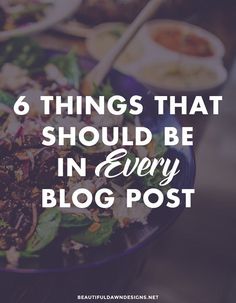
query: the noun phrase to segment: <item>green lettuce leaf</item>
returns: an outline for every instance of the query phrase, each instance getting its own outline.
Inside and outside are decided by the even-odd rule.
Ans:
[[[81,215],[71,214],[63,214],[60,226],[64,228],[70,228],[85,227],[91,224],[91,220],[89,218],[82,214]]]
[[[75,53],[72,51],[65,55],[59,55],[54,57],[49,61],[53,64],[58,68],[68,81],[73,86],[78,89],[80,85],[80,81],[81,77],[82,74],[77,61],[77,57]]]
[[[112,234],[115,226],[117,222],[116,219],[112,218],[103,218],[100,223],[101,224],[99,228],[95,231],[94,232],[89,229],[91,228],[88,228],[84,230],[82,230],[78,233],[72,236],[71,239],[81,244],[82,244],[93,247],[97,247],[107,243],[111,237]]]
[[[2,103],[10,107],[13,107],[16,100],[15,100],[14,96],[10,94],[0,90],[0,103]]]
[[[29,240],[25,251],[28,253],[33,253],[41,250],[51,243],[55,238],[57,235],[59,227],[61,220],[61,215],[60,211],[56,208],[51,208],[53,209],[48,209],[42,213],[40,217],[39,218],[38,224],[35,231],[33,235]]]

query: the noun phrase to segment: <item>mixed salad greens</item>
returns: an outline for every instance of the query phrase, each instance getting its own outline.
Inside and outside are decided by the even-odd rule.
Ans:
[[[0,0],[0,31],[7,31],[15,29],[19,27],[24,26],[30,23],[34,23],[40,21],[44,18],[48,8],[52,5],[52,1],[35,0],[31,1],[27,0]]]
[[[158,171],[154,177],[145,177],[141,178],[135,175],[128,178],[121,177],[115,179],[97,178],[93,172],[97,164],[102,161],[111,150],[119,148],[119,144],[113,147],[108,147],[100,143],[96,147],[86,148],[80,145],[73,147],[54,147],[50,148],[42,146],[42,128],[46,125],[61,126],[68,127],[73,125],[78,126],[94,125],[98,130],[105,124],[111,126],[127,126],[132,134],[135,124],[133,117],[126,115],[115,119],[108,111],[105,116],[100,117],[94,112],[91,116],[57,116],[53,114],[48,117],[43,116],[41,105],[37,102],[39,95],[79,95],[79,84],[85,73],[80,67],[76,55],[72,52],[51,56],[32,41],[20,38],[6,42],[0,50],[0,195],[0,255],[10,266],[17,267],[22,259],[40,257],[46,249],[48,254],[55,249],[66,255],[75,254],[81,257],[83,250],[105,245],[111,241],[114,233],[119,230],[128,228],[132,224],[146,224],[151,211],[141,203],[136,203],[133,208],[127,210],[124,192],[129,187],[146,189],[157,185],[160,175]],[[51,188],[56,191],[62,188],[66,189],[68,202],[73,189],[82,187],[94,192],[104,186],[112,189],[115,194],[115,202],[113,207],[109,209],[100,209],[94,206],[88,209],[73,208],[67,209],[55,208],[44,210],[41,205],[41,188]],[[58,178],[57,173],[57,158],[62,157],[73,157],[77,162],[82,155],[88,159],[88,170],[87,177],[82,179],[78,176]],[[128,157],[133,158],[147,156],[151,158],[164,155],[166,151],[159,136],[155,135],[152,141],[147,148],[133,147],[128,147]],[[10,109],[19,95],[27,95],[31,103],[31,112],[25,117],[16,118]],[[101,87],[97,88],[96,94],[108,96],[112,95],[112,86],[108,83]]]

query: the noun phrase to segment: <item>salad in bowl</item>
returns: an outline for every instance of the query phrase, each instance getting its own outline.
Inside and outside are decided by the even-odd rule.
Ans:
[[[134,136],[136,120],[128,113],[115,118],[108,112],[102,117],[93,111],[90,116],[66,115],[57,116],[52,109],[52,113],[47,116],[43,115],[42,106],[38,101],[40,95],[46,95],[75,96],[79,94],[81,80],[91,66],[91,62],[82,59],[78,61],[77,56],[72,52],[65,54],[50,52],[42,49],[30,40],[16,39],[5,43],[0,52],[0,181],[0,255],[1,267],[14,269],[27,267],[34,268],[75,265],[87,263],[93,260],[101,259],[101,255],[109,256],[115,253],[115,247],[120,252],[124,250],[124,243],[130,233],[136,233],[136,230],[142,231],[141,242],[149,232],[156,224],[159,231],[158,220],[151,210],[141,202],[128,209],[125,202],[125,190],[130,187],[145,189],[152,187],[157,187],[160,179],[161,171],[157,170],[154,176],[140,177],[134,174],[128,178],[120,177],[113,179],[98,177],[93,173],[97,164],[105,159],[108,153],[121,147],[119,143],[111,147],[105,146],[100,142],[94,147],[86,147],[79,143],[75,146],[60,146],[46,147],[42,145],[42,130],[45,125],[70,127],[74,125],[78,127],[93,126],[100,130],[103,125],[110,127],[117,126],[126,126]],[[85,188],[93,193],[104,186],[114,191],[115,203],[110,209],[102,209],[94,205],[86,209],[80,209],[73,207],[66,209],[56,207],[49,209],[42,208],[42,188],[52,188],[56,193],[63,187],[66,191],[66,201],[70,201],[72,191],[76,188]],[[131,146],[127,148],[127,156],[131,161],[137,157],[147,157],[152,158],[165,156],[169,151],[164,147],[161,133],[154,130],[153,141],[145,148]],[[87,157],[87,175],[84,179],[77,175],[70,177],[59,178],[57,174],[57,161],[59,157],[69,157],[77,161],[82,157]],[[28,97],[31,110],[27,116],[16,117],[11,109],[16,99],[20,94]],[[114,94],[113,90],[120,89],[113,84],[113,76],[117,77],[115,83],[119,85],[122,75],[115,72],[102,87],[96,88],[95,97],[101,95],[108,97]],[[190,159],[186,169],[190,172],[191,176],[184,181],[193,182],[193,166],[191,152],[187,151],[187,155]],[[60,264],[46,263],[51,255],[59,255]]]

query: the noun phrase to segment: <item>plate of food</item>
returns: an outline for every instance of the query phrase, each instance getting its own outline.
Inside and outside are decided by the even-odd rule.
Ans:
[[[108,113],[102,118],[94,113],[89,117],[58,116],[53,114],[46,118],[42,113],[42,105],[37,101],[40,95],[79,95],[81,79],[96,64],[92,59],[78,58],[72,51],[66,54],[42,49],[30,40],[15,39],[4,43],[0,55],[0,102],[4,104],[0,109],[0,151],[1,155],[0,164],[1,201],[0,206],[0,271],[19,273],[62,272],[66,271],[93,268],[121,259],[139,250],[154,240],[173,223],[183,210],[184,204],[174,210],[163,206],[155,210],[148,209],[143,203],[138,203],[133,209],[127,209],[124,202],[124,190],[131,186],[146,189],[150,187],[157,187],[160,179],[160,171],[150,178],[131,177],[127,179],[121,177],[114,181],[96,177],[93,169],[106,155],[110,148],[98,143],[95,148],[86,148],[80,144],[75,147],[42,147],[42,128],[46,125],[62,125],[66,128],[72,126],[91,125],[99,129],[106,124],[110,127],[120,125],[126,126],[132,131],[136,123],[130,114],[115,119]],[[137,156],[179,158],[181,165],[181,172],[171,185],[180,189],[193,187],[195,172],[194,151],[189,147],[166,148],[163,144],[163,130],[166,125],[181,128],[176,117],[166,114],[160,117],[153,114],[154,106],[150,92],[133,78],[112,70],[103,85],[97,88],[96,94],[108,97],[114,93],[123,95],[127,98],[137,94],[143,96],[144,111],[140,119],[141,124],[148,127],[153,132],[153,140],[147,148],[142,149],[130,147],[127,156],[130,160]],[[105,185],[116,193],[114,207],[108,210],[101,209],[95,206],[83,210],[74,208],[64,209],[57,207],[45,210],[41,204],[41,189],[47,187],[57,190],[64,186],[68,193],[66,199],[71,199],[71,190],[77,186],[88,188],[92,193]],[[89,175],[84,179],[75,176],[61,179],[56,176],[56,163],[58,157],[69,156],[75,159],[83,155],[87,158],[89,165]],[[10,117],[14,115],[11,109],[17,96],[22,94],[29,97],[31,104],[31,112],[24,118]],[[118,149],[119,144],[113,148]]]
[[[54,25],[73,14],[74,12],[79,6],[81,2],[80,0],[70,0],[69,5],[65,5],[65,1],[61,0],[37,0],[33,1],[23,0],[3,0],[0,4],[0,41],[2,41],[14,37],[18,36],[31,34],[42,31],[53,26]]]
[[[164,19],[162,20],[156,20],[148,22],[142,29],[142,36],[145,42],[143,42],[149,44],[152,51],[158,53],[160,57],[171,59],[181,59],[204,62],[205,63],[211,61],[222,61],[225,53],[225,47],[219,38],[212,33],[198,26],[186,22],[173,20]]]

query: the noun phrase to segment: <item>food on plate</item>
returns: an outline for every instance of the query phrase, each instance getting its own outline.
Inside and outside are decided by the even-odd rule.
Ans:
[[[0,52],[0,76],[1,80],[0,95],[0,102],[12,107],[18,95],[26,95],[31,103],[31,110],[28,116],[8,120],[9,114],[4,108],[0,111],[1,126],[0,131],[0,225],[0,257],[10,266],[15,267],[20,266],[21,262],[27,258],[44,258],[46,249],[49,255],[55,252],[67,255],[75,254],[78,258],[82,258],[83,250],[104,246],[109,243],[116,232],[124,228],[128,228],[134,224],[146,224],[150,211],[141,201],[128,210],[125,206],[125,189],[131,186],[146,189],[157,185],[160,177],[160,170],[156,171],[155,175],[140,178],[136,175],[126,178],[107,179],[103,177],[96,177],[94,171],[96,164],[102,161],[110,150],[119,148],[119,143],[112,148],[99,143],[94,147],[86,147],[80,144],[74,147],[64,146],[46,147],[42,145],[42,128],[46,125],[69,127],[91,125],[99,129],[103,124],[95,111],[91,116],[69,116],[65,115],[55,116],[53,109],[51,115],[45,117],[42,112],[42,107],[38,100],[40,95],[47,95],[74,96],[79,94],[79,84],[84,74],[78,63],[74,52],[49,56],[30,40],[17,39],[5,43]],[[41,189],[46,188],[53,188],[56,192],[61,188],[66,189],[68,203],[72,192],[76,188],[87,188],[93,193],[104,186],[114,191],[116,202],[111,209],[102,209],[93,205],[87,209],[80,209],[72,207],[67,209],[56,207],[44,210],[41,204]],[[61,178],[57,177],[57,158],[62,157],[70,157],[77,161],[83,156],[87,158],[88,166],[87,176],[83,179],[77,175]],[[153,140],[147,149],[131,146],[127,148],[128,152],[127,156],[131,161],[137,156],[145,155],[151,158],[164,155],[166,151],[159,135],[154,135]],[[103,117],[104,121],[110,121],[110,126],[120,124],[128,127],[132,131],[136,122],[129,114],[119,117],[119,122],[108,113]],[[104,95],[108,97],[112,94],[112,87],[108,84],[97,89],[97,93]]]
[[[180,21],[163,19],[164,20],[156,20],[148,22],[141,31],[144,40],[149,43],[153,52],[155,51],[163,58],[176,58],[180,57],[185,59],[189,59],[200,62],[206,62],[207,60],[214,61],[221,61],[225,53],[225,48],[222,42],[218,37],[204,29],[190,23]]]
[[[153,37],[154,41],[167,48],[176,52],[192,56],[205,57],[209,57],[214,55],[214,52],[210,43],[206,38],[202,37],[196,33],[189,31],[187,31],[177,27],[177,28],[169,26],[169,27],[157,29],[155,33],[153,33]]]
[[[53,4],[52,0],[45,1],[41,0],[36,0],[32,1],[26,0],[1,0],[0,5],[0,31],[9,31],[28,24],[37,22],[44,18],[46,14],[49,7]]]

